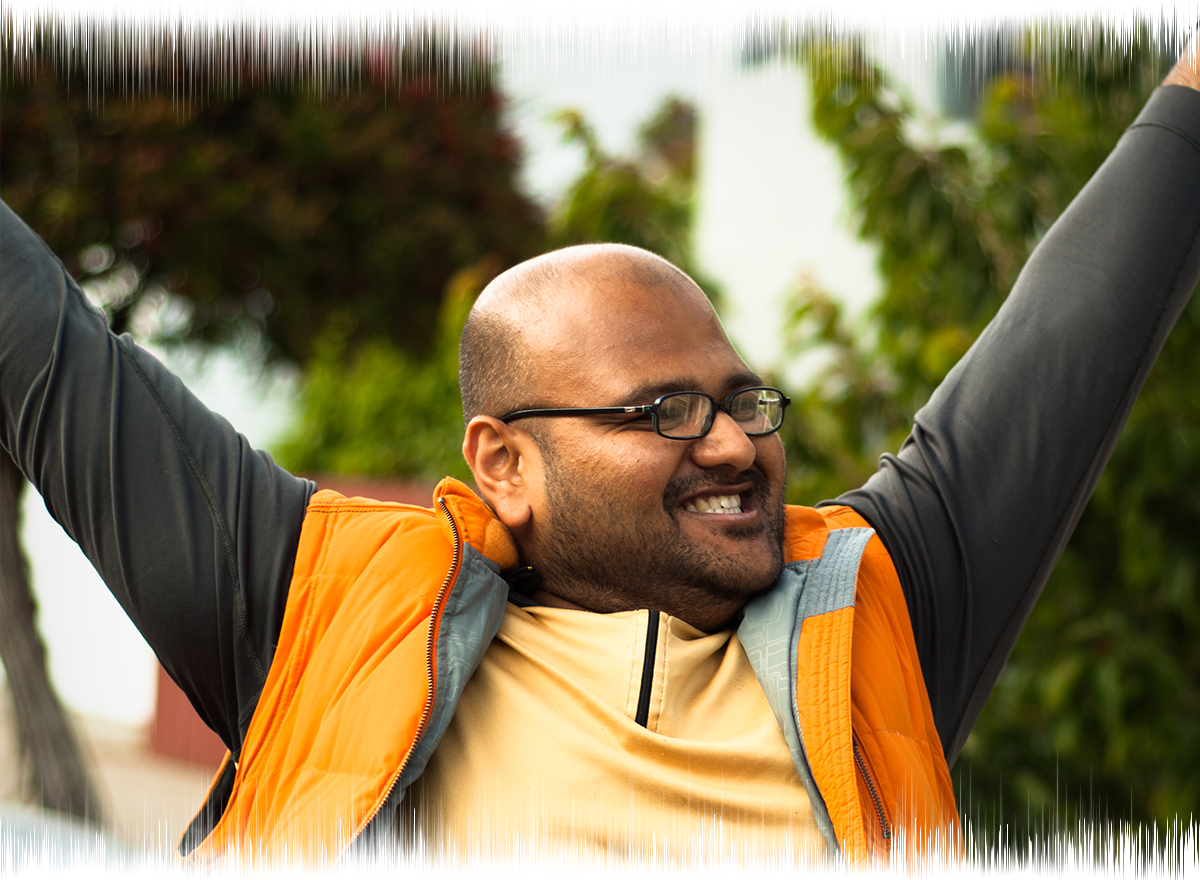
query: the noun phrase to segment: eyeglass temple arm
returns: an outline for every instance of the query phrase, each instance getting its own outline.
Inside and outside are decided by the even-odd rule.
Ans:
[[[650,414],[653,410],[653,405],[640,405],[638,406],[583,408],[535,409],[518,411],[501,417],[500,421],[507,423],[518,419],[535,416],[561,416],[584,415],[617,414]]]

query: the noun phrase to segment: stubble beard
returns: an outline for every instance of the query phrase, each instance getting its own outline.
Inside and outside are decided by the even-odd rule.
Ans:
[[[689,622],[710,618],[716,605],[739,610],[751,598],[772,588],[783,567],[784,510],[781,496],[771,494],[767,477],[755,468],[730,479],[705,475],[671,481],[664,494],[663,507],[668,517],[653,525],[605,488],[570,472],[555,454],[544,455],[549,520],[538,531],[539,561],[545,589],[590,610],[604,612],[653,607]],[[716,550],[705,541],[688,536],[681,527],[679,502],[699,489],[741,484],[752,483],[759,523],[725,530],[728,537],[754,544],[761,555],[752,566]]]

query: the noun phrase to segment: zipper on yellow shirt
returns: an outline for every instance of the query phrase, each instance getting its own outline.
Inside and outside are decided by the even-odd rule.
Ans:
[[[654,609],[648,609],[647,631],[639,696],[635,719],[636,723],[647,728],[653,682],[659,626],[660,612]]]

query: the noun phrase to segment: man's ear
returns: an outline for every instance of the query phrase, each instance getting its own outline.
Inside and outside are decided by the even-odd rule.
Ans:
[[[513,430],[508,425],[493,417],[480,415],[472,419],[466,429],[463,445],[463,454],[484,500],[488,502],[504,525],[512,531],[527,524],[532,514],[532,503],[530,478],[540,466],[540,456],[533,438],[527,434]]]

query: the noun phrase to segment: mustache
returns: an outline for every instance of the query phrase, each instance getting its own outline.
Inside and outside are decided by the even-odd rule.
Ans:
[[[752,492],[759,497],[766,497],[769,487],[768,479],[758,468],[752,468],[733,476],[713,474],[696,474],[674,479],[668,484],[664,493],[664,506],[669,510],[674,508],[684,499],[703,489],[719,490],[725,488],[742,485],[749,481],[752,486]]]

